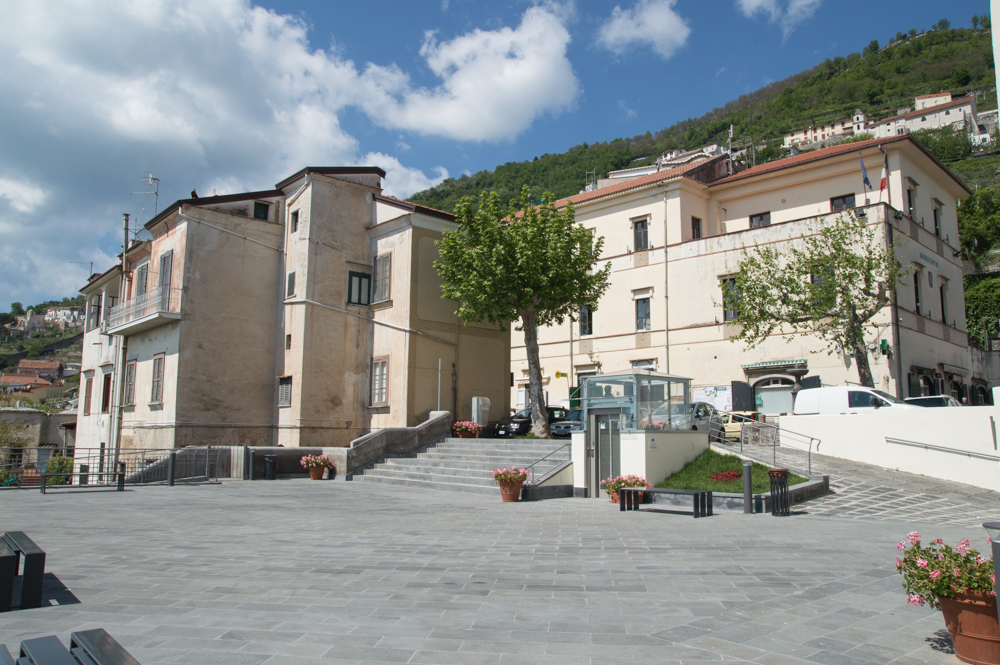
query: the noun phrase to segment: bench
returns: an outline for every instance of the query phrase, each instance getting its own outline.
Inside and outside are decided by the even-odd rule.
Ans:
[[[644,499],[646,495],[653,494],[692,496],[692,510],[694,518],[713,516],[713,499],[711,491],[690,490],[662,488],[622,488],[618,490],[620,511],[639,510],[640,496]]]
[[[0,541],[0,591],[0,611],[10,610],[12,600],[13,584],[20,562],[20,556],[24,556],[20,609],[37,608],[41,606],[45,562],[46,554],[23,531],[5,532]]]
[[[40,665],[139,665],[137,660],[103,629],[94,629],[71,634],[71,641],[69,650],[54,636],[50,636],[21,641],[19,658],[15,661],[5,646],[0,644],[0,665]]]

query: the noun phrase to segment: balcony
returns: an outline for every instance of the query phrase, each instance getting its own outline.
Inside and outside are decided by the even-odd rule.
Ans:
[[[141,331],[173,321],[181,319],[181,289],[160,286],[110,309],[106,318],[109,334],[131,335]]]

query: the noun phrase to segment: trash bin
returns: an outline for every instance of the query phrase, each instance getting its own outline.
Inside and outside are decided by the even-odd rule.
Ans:
[[[276,478],[277,455],[264,455],[264,462],[265,480],[275,480]]]
[[[768,473],[770,481],[771,507],[772,516],[786,516],[790,515],[790,511],[788,491],[788,487],[789,469],[769,469]]]

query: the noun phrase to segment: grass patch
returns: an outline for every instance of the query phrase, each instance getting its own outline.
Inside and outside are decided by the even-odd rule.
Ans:
[[[520,435],[513,438],[518,439],[535,439],[550,440],[554,440],[554,437],[539,437],[531,432],[526,433],[528,434]]]
[[[720,481],[712,480],[711,476],[727,471],[742,471],[743,460],[737,456],[722,454],[710,449],[689,463],[680,471],[660,482],[656,487],[661,488],[684,489],[743,494],[742,477],[732,481]],[[752,461],[752,484],[754,494],[770,492],[770,482],[767,472],[769,467]],[[794,473],[789,473],[789,487],[809,480]]]

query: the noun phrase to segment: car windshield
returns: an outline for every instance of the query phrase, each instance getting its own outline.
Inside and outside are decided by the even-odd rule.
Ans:
[[[905,404],[905,402],[880,390],[873,390],[873,392],[886,401],[893,404]]]
[[[512,419],[526,419],[531,418],[531,409],[529,408],[521,411],[512,416]]]
[[[569,413],[565,419],[565,421],[582,421],[583,415],[583,410],[574,410]]]

